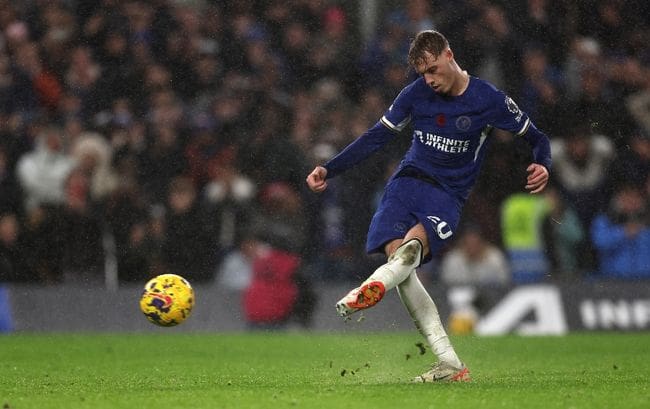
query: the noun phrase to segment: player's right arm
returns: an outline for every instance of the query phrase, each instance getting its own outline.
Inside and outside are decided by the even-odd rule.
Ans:
[[[368,157],[391,139],[395,134],[379,121],[375,125],[350,144],[342,151],[324,165],[318,165],[314,169],[307,177],[306,181],[310,189],[315,192],[319,193],[325,190],[327,186],[326,179],[333,177],[347,170]]]
[[[327,169],[324,167],[319,165],[314,168],[314,170],[307,176],[306,181],[308,185],[311,190],[317,193],[324,191],[327,187],[326,177],[327,175]]]
[[[409,123],[411,119],[412,91],[415,81],[403,89],[383,117],[372,127],[359,137],[333,158],[323,165],[317,166],[308,176],[306,180],[311,190],[315,192],[321,192],[327,188],[326,179],[331,178],[351,168],[365,159],[382,147]]]

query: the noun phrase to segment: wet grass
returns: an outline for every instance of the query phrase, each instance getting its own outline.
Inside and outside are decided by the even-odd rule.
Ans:
[[[428,368],[434,356],[417,344],[421,341],[415,333],[380,334],[249,333],[243,334],[21,334],[0,336],[0,407],[11,409],[36,408],[252,408],[345,408],[354,407],[391,408],[590,408],[645,408],[650,391],[650,334],[581,334],[564,337],[526,338],[513,336],[488,338],[460,337],[454,339],[456,349],[471,369],[474,381],[467,384],[410,384],[409,379]]]

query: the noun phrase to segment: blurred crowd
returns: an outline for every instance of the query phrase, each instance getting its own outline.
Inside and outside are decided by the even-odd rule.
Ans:
[[[294,301],[313,280],[360,280],[379,261],[364,254],[365,231],[381,190],[411,140],[407,130],[373,158],[334,180],[322,195],[308,193],[303,179],[315,164],[324,162],[375,123],[414,74],[405,64],[409,41],[419,29],[436,29],[447,35],[461,67],[505,90],[551,138],[554,161],[551,187],[541,196],[523,193],[530,148],[509,134],[496,132],[491,137],[489,156],[463,216],[464,221],[449,249],[421,270],[428,280],[456,284],[507,285],[513,283],[603,278],[626,279],[650,278],[650,47],[650,8],[645,0],[527,0],[412,0],[381,2],[374,32],[367,38],[359,32],[362,20],[370,18],[358,3],[339,0],[28,0],[19,2],[0,0],[0,280],[48,283],[103,280],[108,269],[116,273],[120,282],[141,282],[162,272],[180,273],[192,282],[212,282],[248,291],[252,301],[267,293],[270,282],[276,295]]]

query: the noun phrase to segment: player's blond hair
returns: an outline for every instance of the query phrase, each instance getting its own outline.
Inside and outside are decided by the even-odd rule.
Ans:
[[[411,66],[415,66],[424,62],[425,56],[425,52],[428,52],[435,56],[439,56],[444,51],[449,48],[449,43],[445,36],[439,32],[434,30],[426,30],[418,33],[410,44],[407,61]]]

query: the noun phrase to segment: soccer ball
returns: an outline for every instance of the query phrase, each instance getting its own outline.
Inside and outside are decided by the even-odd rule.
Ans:
[[[188,281],[179,275],[171,274],[163,274],[149,280],[144,288],[140,301],[140,308],[149,321],[157,325],[167,327],[178,325],[188,318],[193,308],[195,301],[194,292]]]

